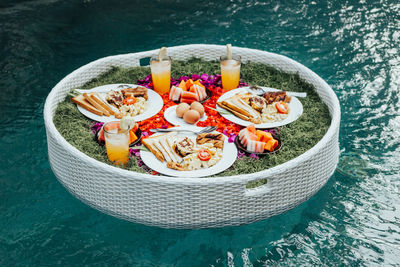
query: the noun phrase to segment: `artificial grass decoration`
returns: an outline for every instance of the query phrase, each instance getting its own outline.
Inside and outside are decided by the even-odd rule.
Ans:
[[[290,160],[302,154],[311,148],[321,139],[328,129],[331,120],[328,109],[316,93],[312,85],[301,79],[299,75],[286,73],[266,65],[257,63],[244,63],[241,67],[241,79],[248,84],[279,88],[286,91],[307,92],[307,98],[299,98],[303,105],[304,112],[298,120],[288,125],[279,128],[279,135],[284,145],[279,152],[256,159],[249,157],[243,157],[239,159],[228,169],[215,176],[225,176],[252,173],[267,169]],[[56,128],[65,139],[82,152],[95,159],[112,165],[107,158],[105,148],[98,145],[93,139],[93,135],[90,129],[93,122],[81,114],[68,96],[58,105],[53,118]],[[138,79],[142,79],[150,74],[150,67],[119,68],[115,67],[81,87],[88,89],[105,84],[118,83],[129,83],[136,84]],[[210,62],[194,58],[187,61],[173,61],[171,75],[175,78],[186,75],[207,73],[212,74],[220,74],[219,62]],[[133,157],[125,168],[134,171],[142,173],[146,172],[138,163],[137,158]],[[259,185],[255,183],[251,187]]]

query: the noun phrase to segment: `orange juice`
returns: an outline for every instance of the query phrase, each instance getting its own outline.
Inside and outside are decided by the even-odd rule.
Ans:
[[[223,59],[221,56],[221,74],[222,86],[224,90],[231,90],[236,88],[239,86],[240,72],[240,67],[241,65],[240,60],[230,59]]]
[[[152,78],[154,90],[160,94],[165,94],[169,92],[171,85],[170,86],[171,74],[171,61],[169,60],[161,60],[161,61],[157,59],[158,60],[151,60],[150,64],[151,68]]]
[[[108,159],[116,164],[123,164],[123,165],[127,163],[129,159],[129,130],[123,130],[119,128],[119,122],[109,122],[104,125],[104,129],[106,148]]]

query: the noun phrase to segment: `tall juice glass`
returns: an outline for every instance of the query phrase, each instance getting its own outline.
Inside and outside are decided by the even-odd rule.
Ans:
[[[155,56],[155,55],[151,57],[150,64],[152,76],[153,86],[155,91],[161,95],[169,92],[171,85],[170,86],[171,74],[171,58],[167,56],[164,60],[159,60],[158,56]]]
[[[220,58],[221,76],[222,82],[222,86],[224,90],[231,90],[237,88],[239,85],[240,76],[241,58],[240,56],[232,56],[232,59],[228,59],[227,56],[221,56]]]
[[[104,123],[104,133],[107,153],[108,159],[116,164],[120,165],[124,165],[128,162],[129,158],[128,159],[129,153],[129,130],[124,130],[120,128],[120,124],[117,120],[112,122]]]

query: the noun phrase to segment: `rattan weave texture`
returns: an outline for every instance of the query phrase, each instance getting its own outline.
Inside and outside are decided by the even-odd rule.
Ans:
[[[249,223],[276,215],[295,207],[309,198],[323,186],[334,171],[338,162],[339,150],[338,140],[340,119],[340,107],[337,97],[327,83],[306,67],[284,56],[252,49],[234,47],[233,52],[241,55],[244,62],[248,61],[264,63],[287,72],[298,73],[305,80],[315,86],[317,92],[328,107],[332,118],[331,124],[327,132],[317,145],[300,156],[281,165],[256,173],[236,176],[209,178],[197,178],[193,177],[179,178],[136,173],[107,165],[87,156],[67,142],[56,129],[52,119],[57,106],[71,89],[79,87],[114,66],[128,67],[139,66],[140,59],[156,54],[157,50],[107,57],[94,61],[76,70],[64,78],[53,88],[48,97],[44,109],[44,117],[47,136],[49,160],[56,177],[73,195],[94,208],[111,215],[134,222],[168,228],[204,228],[229,226]],[[193,57],[200,57],[206,60],[216,60],[226,51],[224,46],[202,44],[179,46],[168,48],[168,53],[173,59],[183,60]],[[268,178],[268,184],[255,189],[246,189],[246,182]]]

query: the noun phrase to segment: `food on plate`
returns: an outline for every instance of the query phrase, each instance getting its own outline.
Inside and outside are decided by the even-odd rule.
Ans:
[[[200,149],[197,153],[198,158],[202,161],[207,161],[211,159],[212,155],[212,153],[207,149]]]
[[[97,115],[102,116],[103,114],[103,112],[95,107],[85,99],[85,98],[82,94],[77,96],[76,96],[71,99],[72,101],[73,102],[85,109]]]
[[[248,92],[241,92],[221,101],[217,102],[219,106],[228,110],[238,117],[242,119],[256,124],[277,122],[286,119],[290,111],[289,104],[291,100],[291,96],[288,96],[283,90],[278,92],[267,92],[262,97]]]
[[[261,113],[252,108],[250,104],[249,99],[252,95],[249,93],[238,93],[240,94],[236,94],[229,98],[219,102],[217,102],[218,105],[230,111],[237,116],[242,119],[252,122],[256,124],[260,124],[261,122]]]
[[[278,147],[279,143],[278,140],[273,137],[271,133],[255,129],[254,125],[250,125],[240,131],[238,137],[241,144],[245,147],[247,151],[255,153],[263,153],[267,151],[270,152],[274,151]]]
[[[223,134],[217,133],[213,134],[213,138],[209,139],[209,141],[201,143],[197,140],[201,140],[205,141],[207,139],[197,137],[195,140],[187,136],[180,136],[175,132],[169,132],[171,133],[161,134],[156,136],[152,136],[142,140],[142,143],[154,154],[156,158],[162,162],[166,162],[166,167],[180,171],[188,171],[211,167],[221,160],[223,150],[224,138]],[[212,142],[214,140],[221,141],[218,146]]]
[[[181,94],[183,90],[181,87],[172,86],[170,90],[169,99],[173,101],[179,101],[179,100],[181,96]]]
[[[206,99],[207,98],[207,94],[205,86],[201,84],[199,80],[194,81],[190,79],[185,82],[183,79],[178,86],[172,86],[170,90],[169,99],[176,102],[182,102],[190,104],[195,101],[202,101]]]
[[[200,119],[202,117],[203,117],[205,112],[202,104],[196,101],[190,105],[184,102],[179,104],[176,108],[176,113],[177,117],[182,118],[186,123],[193,124],[197,123]]]
[[[263,97],[267,102],[267,104],[271,104],[274,102],[278,102],[282,101],[288,103],[291,101],[291,96],[287,95],[286,92],[282,91],[279,91],[275,92],[268,92],[264,93]]]
[[[182,139],[177,141],[173,144],[173,148],[176,153],[182,157],[184,157],[194,152],[193,147],[194,147],[194,143],[190,138],[186,137]]]
[[[287,103],[280,101],[282,102],[279,102],[275,103],[275,108],[277,109],[278,113],[285,114],[287,114],[289,110],[288,107]]]
[[[189,110],[185,112],[183,116],[184,121],[190,124],[195,124],[198,120],[199,122],[200,117],[201,117],[199,112],[195,110]]]
[[[146,100],[148,100],[148,97],[147,88],[139,86],[135,88],[126,88],[121,90],[122,94],[126,97],[142,97]]]
[[[148,97],[147,88],[140,86],[133,88],[126,88],[119,90],[111,90],[106,93],[98,93],[115,113],[115,117],[120,119],[125,116],[135,116],[141,114],[146,110],[147,106],[147,101]]]
[[[186,111],[187,112],[190,108],[189,104],[185,103],[181,103],[177,106],[176,111],[176,115],[180,118],[182,118]]]
[[[182,91],[181,95],[180,102],[184,102],[189,104],[197,100],[198,100],[197,95],[195,93],[187,91]]]
[[[195,101],[191,103],[190,108],[190,109],[195,110],[200,113],[200,117],[204,117],[203,116],[205,112],[205,110],[202,104],[196,101]]]
[[[88,111],[100,116],[108,116],[114,115],[118,120],[125,116],[135,116],[144,112],[147,107],[147,98],[148,100],[147,88],[139,86],[135,88],[128,88],[113,90],[104,93],[98,92],[92,92],[86,93],[73,97],[72,101]]]
[[[224,136],[220,134],[216,133],[202,133],[197,136],[196,141],[198,144],[211,143],[216,147],[219,148],[223,148],[224,142]]]

